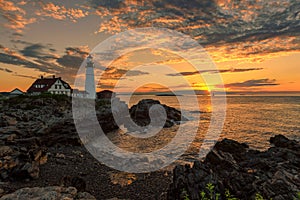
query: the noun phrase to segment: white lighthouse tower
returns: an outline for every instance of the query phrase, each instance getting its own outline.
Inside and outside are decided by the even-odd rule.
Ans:
[[[86,73],[85,86],[85,90],[87,93],[87,98],[94,99],[96,98],[95,79],[94,76],[94,67],[93,58],[90,54],[87,58]]]

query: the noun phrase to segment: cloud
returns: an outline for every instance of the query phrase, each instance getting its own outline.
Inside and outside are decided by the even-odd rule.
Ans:
[[[91,5],[95,8],[105,7],[110,8],[114,8],[114,9],[118,8],[118,9],[125,6],[125,5],[122,0],[108,0],[110,1],[104,0],[105,1],[92,0],[91,3]]]
[[[101,75],[101,77],[99,80],[99,88],[106,89],[112,89],[114,88],[118,81],[128,79],[126,78],[133,77],[147,75],[150,73],[138,70],[130,70],[112,67],[109,67],[111,68],[107,68]],[[125,86],[118,86],[118,88],[128,88]],[[125,75],[126,74],[125,78],[121,76]]]
[[[19,77],[32,79],[36,79],[38,77],[27,75],[25,75],[16,73],[12,75]]]
[[[108,82],[114,85],[117,81],[127,79],[125,78],[127,77],[131,77],[138,76],[147,75],[150,73],[138,70],[130,70],[118,68],[112,67],[108,68],[101,74],[101,84],[103,83],[107,84]],[[125,77],[122,77],[122,76],[126,74],[126,77]]]
[[[49,53],[52,52],[54,50],[50,49],[47,49],[49,48],[41,44],[30,44],[30,45],[25,47],[24,49],[20,51],[23,55],[24,56],[36,58],[50,59],[49,58],[55,59],[58,57],[52,53]],[[23,41],[19,41],[22,42],[26,44],[27,43]],[[51,51],[49,52],[47,52],[44,50]]]
[[[2,16],[9,22],[3,25],[6,27],[12,29],[18,32],[22,32],[22,31],[25,27],[27,25],[35,22],[36,20],[35,18],[31,18],[27,19],[21,14],[11,13],[2,13]]]
[[[26,45],[33,45],[33,43],[18,39],[13,39],[9,41],[13,42],[11,43]],[[17,34],[19,33],[15,34],[12,35],[16,36],[22,36],[22,34]]]
[[[0,44],[0,49],[3,53],[0,52],[0,62],[3,63],[39,70],[38,71],[50,74],[64,74],[67,76],[74,76],[78,69],[78,61],[79,63],[79,67],[83,59],[80,54],[81,53],[74,52],[70,56],[70,50],[66,51],[66,55],[58,58],[54,54],[50,53],[54,50],[43,44],[32,44],[27,46],[21,51],[22,55]],[[79,51],[80,47],[77,48]]]
[[[10,64],[11,65],[20,66],[26,68],[35,69],[40,72],[45,73],[48,75],[54,75],[63,76],[68,82],[73,82],[79,68],[82,63],[89,52],[88,46],[71,47],[67,47],[64,55],[58,56],[52,53],[57,51],[51,47],[52,45],[37,44],[33,44],[25,41],[15,41],[26,46],[20,52],[16,52],[0,44],[0,63]],[[27,75],[18,74],[14,72],[14,75],[17,76],[27,78],[35,78]],[[8,72],[8,69],[4,69],[0,68],[0,70]]]
[[[275,79],[271,79],[265,78],[267,79],[256,79],[248,80],[243,82],[239,82],[227,84],[225,84],[226,89],[227,88],[235,88],[233,89],[242,88],[256,87],[273,86],[279,85],[281,84],[277,83]]]
[[[169,74],[165,74],[168,76],[188,76],[197,75],[203,73],[212,73],[210,74],[219,73],[229,73],[244,72],[260,70],[264,69],[262,68],[232,68],[230,69],[211,70],[205,70],[189,72],[184,72]]]
[[[36,79],[36,77],[28,75],[20,74],[18,74],[18,73],[6,68],[1,68],[0,66],[0,71],[4,71],[4,72],[12,74],[14,76],[22,77],[25,78]]]
[[[13,2],[8,0],[0,0],[0,14],[5,20],[6,18],[7,23],[4,24],[5,27],[12,29],[18,32],[22,32],[26,25],[33,23],[36,21],[36,18],[26,18],[26,11],[20,7],[22,4],[17,5]]]
[[[118,76],[119,75],[123,75],[123,74],[125,75],[126,73],[126,76],[137,76],[150,74],[148,72],[144,72],[139,70],[130,70],[115,68],[111,68],[108,73],[113,74]]]
[[[84,17],[88,15],[88,12],[78,8],[66,8],[65,6],[61,5],[57,5],[53,3],[44,3],[40,2],[41,8],[41,9],[36,11],[36,15],[43,17],[50,17],[54,19],[61,20],[69,19],[74,22],[76,22],[76,20]]]
[[[241,1],[235,0],[206,0],[202,1],[170,0],[161,1],[155,0],[142,1],[142,3],[135,3],[138,1],[120,0],[110,1],[106,0],[102,1],[93,0],[90,4],[97,10],[96,14],[101,18],[101,23],[98,32],[112,33],[112,34],[130,29],[142,27],[149,27],[168,28],[179,31],[188,35],[197,40],[200,44],[205,46],[214,56],[217,61],[223,61],[227,59],[239,59],[244,58],[249,59],[256,59],[257,55],[266,55],[279,52],[300,50],[300,22],[299,4],[297,0],[268,1],[250,0]]]
[[[16,3],[12,1],[8,0],[0,0],[0,15],[8,22],[3,25],[19,33],[21,33],[25,27],[29,24],[36,22],[38,20],[43,20],[49,17],[58,20],[69,20],[75,23],[79,19],[88,16],[89,12],[86,10],[76,7],[68,8],[62,5],[55,4],[51,2],[47,3],[40,1],[31,1],[27,2],[23,1]]]
[[[73,68],[78,70],[85,58],[86,57],[88,56],[90,50],[89,49],[87,46],[82,46],[78,47],[69,47],[65,48],[65,55],[62,56],[57,59],[57,63],[68,68]]]
[[[55,71],[52,67],[47,64],[48,65],[42,65],[37,62],[28,60],[25,58],[21,57],[17,55],[11,55],[4,53],[0,53],[0,62],[2,63],[14,65],[21,66],[27,68],[35,69],[40,71],[43,72],[48,73],[52,73]]]
[[[13,71],[9,69],[5,68],[0,68],[0,71],[3,71],[9,73],[13,73]]]
[[[63,56],[57,59],[57,63],[58,63],[66,67],[71,68],[79,68],[81,64],[84,60],[84,58],[78,56],[68,55],[63,55]]]
[[[87,56],[89,54],[90,50],[88,47],[89,46],[83,46],[79,47],[67,47],[66,49],[66,53],[69,55],[78,54],[76,55]]]

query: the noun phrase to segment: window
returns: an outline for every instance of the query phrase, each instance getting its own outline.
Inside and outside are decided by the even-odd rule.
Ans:
[[[61,89],[61,85],[59,85],[59,89]]]

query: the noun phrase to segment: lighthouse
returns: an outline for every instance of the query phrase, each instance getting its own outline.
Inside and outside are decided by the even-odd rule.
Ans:
[[[96,97],[95,81],[94,74],[94,67],[93,58],[90,54],[87,58],[86,71],[85,88],[86,93],[87,91],[87,98],[91,99],[95,99]]]

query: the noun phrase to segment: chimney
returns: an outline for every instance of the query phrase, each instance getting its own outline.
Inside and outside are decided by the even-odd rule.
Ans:
[[[55,75],[53,75],[53,80],[55,77]]]
[[[41,80],[42,79],[45,77],[41,76]]]

